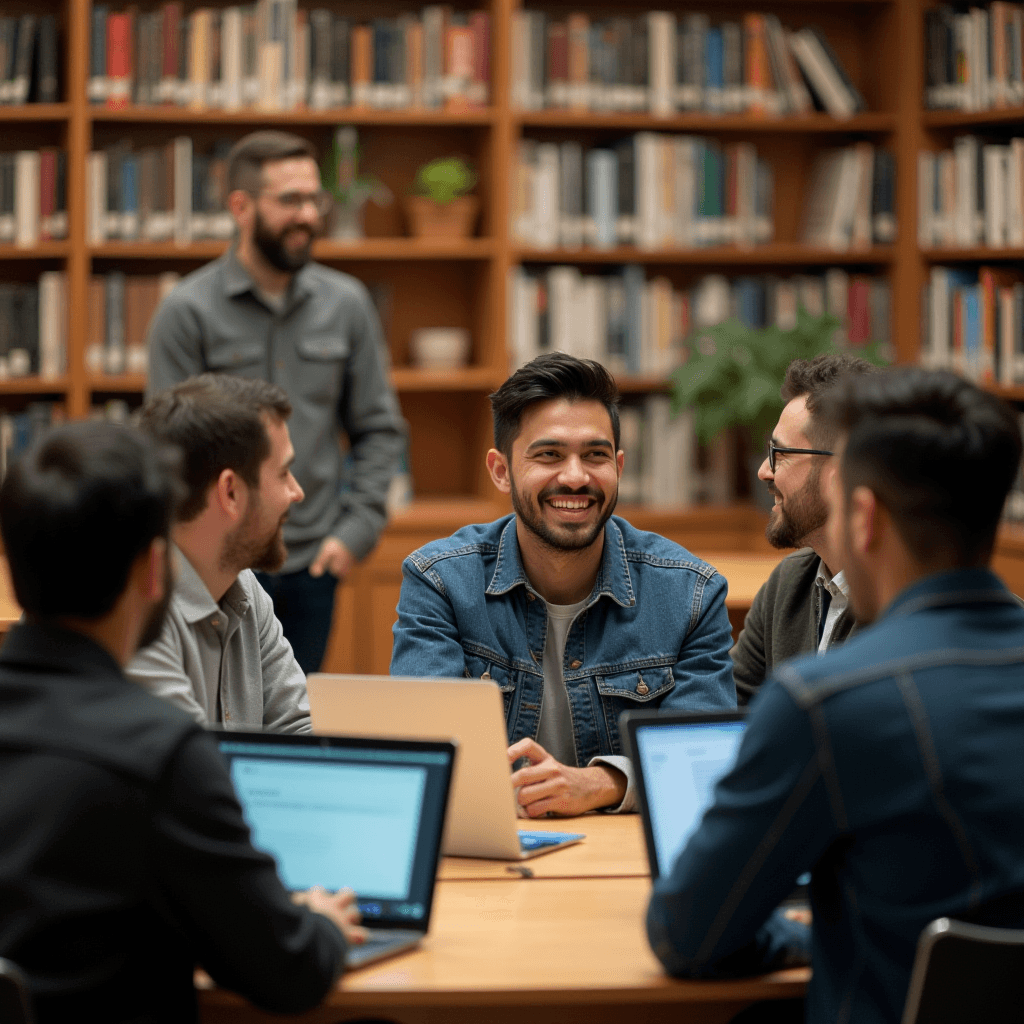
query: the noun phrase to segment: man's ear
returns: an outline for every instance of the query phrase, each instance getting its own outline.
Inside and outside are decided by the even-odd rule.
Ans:
[[[624,450],[619,450],[616,454],[616,459],[618,474],[620,478],[623,471],[625,454]]]
[[[233,521],[239,521],[246,511],[249,494],[248,486],[234,470],[227,468],[222,470],[216,481],[212,484],[208,502],[208,506],[215,503],[217,508],[226,516]]]
[[[866,554],[877,549],[880,543],[880,528],[883,509],[873,491],[863,485],[853,489],[849,499],[849,539],[854,551],[859,554]]]
[[[507,494],[511,493],[511,478],[507,461],[504,454],[493,448],[488,451],[486,458],[486,464],[492,480],[495,486],[501,493]]]
[[[255,205],[255,200],[250,194],[240,189],[230,192],[227,201],[228,211],[239,225],[247,224],[252,217],[252,212]]]

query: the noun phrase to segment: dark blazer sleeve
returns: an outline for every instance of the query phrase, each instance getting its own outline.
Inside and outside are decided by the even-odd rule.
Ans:
[[[338,928],[325,917],[293,903],[278,878],[273,858],[254,849],[225,765],[210,736],[196,730],[178,746],[158,789],[154,814],[152,860],[158,906],[187,937],[203,968],[222,986],[238,992],[262,1009],[284,1013],[300,1013],[318,1004],[344,967],[345,940]]]
[[[743,628],[731,652],[737,700],[740,705],[746,705],[764,681],[766,674],[765,626],[767,582],[757,592],[744,622]]]

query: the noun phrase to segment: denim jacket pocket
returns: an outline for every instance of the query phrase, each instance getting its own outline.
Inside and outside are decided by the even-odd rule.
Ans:
[[[601,701],[607,749],[617,753],[622,752],[619,728],[619,717],[623,711],[659,705],[674,687],[675,681],[671,665],[650,667],[612,675],[600,675],[596,677],[596,685]]]
[[[507,666],[482,654],[465,652],[466,678],[490,680],[495,683],[502,694],[506,723],[510,724],[515,708],[516,682],[516,673]]]

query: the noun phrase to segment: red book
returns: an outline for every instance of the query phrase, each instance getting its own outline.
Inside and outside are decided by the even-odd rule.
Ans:
[[[52,148],[42,148],[40,152],[40,170],[39,174],[40,200],[40,240],[52,240],[53,219],[56,205],[56,174],[57,152]]]
[[[473,34],[473,79],[470,92],[471,103],[475,106],[486,106],[489,101],[490,65],[490,15],[485,11],[476,11],[469,14],[468,22]]]
[[[849,344],[854,347],[863,346],[871,341],[870,306],[870,282],[868,278],[862,277],[853,277],[850,282],[848,291],[847,310],[848,329],[847,333]]]
[[[128,106],[131,96],[132,74],[132,17],[130,13],[109,13],[107,20],[107,76],[109,85],[106,103],[107,107],[120,108]]]
[[[162,11],[162,35],[163,49],[161,65],[161,78],[158,96],[162,103],[174,103],[176,99],[176,87],[179,65],[179,51],[181,31],[182,6],[180,2],[169,2],[164,5]]]
[[[560,22],[554,22],[547,25],[547,71],[549,98],[552,105],[559,108],[568,106],[569,43],[567,26]]]

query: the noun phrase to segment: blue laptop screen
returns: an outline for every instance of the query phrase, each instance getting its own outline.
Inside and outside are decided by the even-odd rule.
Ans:
[[[358,895],[364,919],[423,920],[429,905],[433,879],[432,849],[439,841],[450,756],[441,752],[257,742],[227,739],[218,740],[256,847],[275,857],[283,884],[293,891],[319,885],[329,890],[351,887]]]
[[[725,722],[638,725],[635,733],[657,860],[659,876],[668,874],[676,858],[700,823],[705,811],[712,801],[715,785],[733,765],[746,722],[741,720]]]

